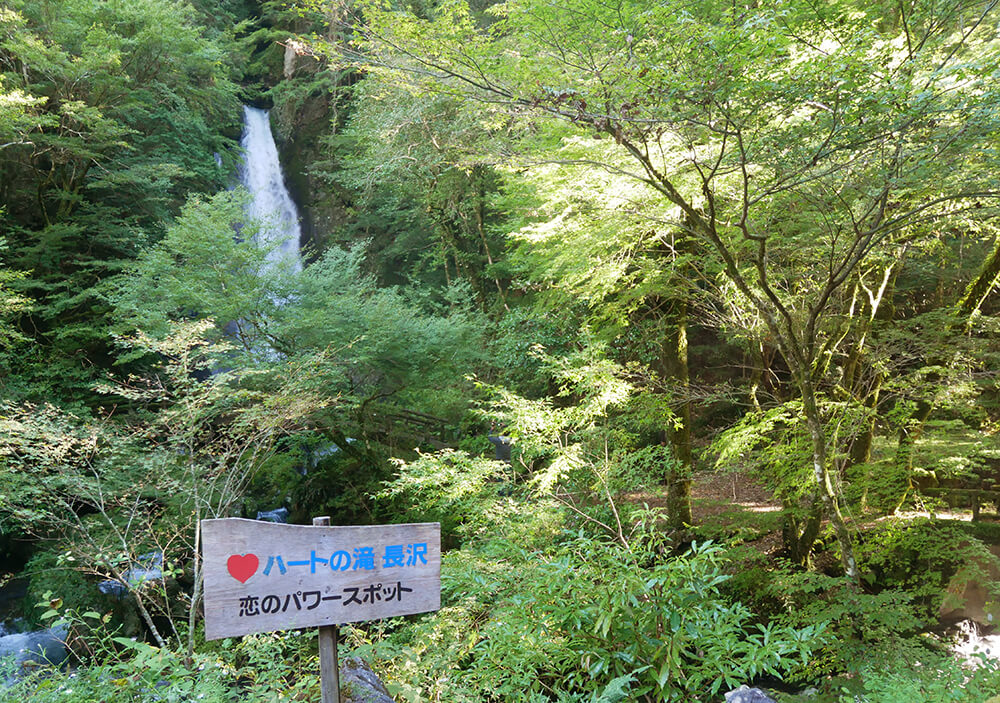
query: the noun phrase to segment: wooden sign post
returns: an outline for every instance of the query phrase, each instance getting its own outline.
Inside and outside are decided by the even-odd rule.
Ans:
[[[341,703],[340,694],[339,671],[339,625],[330,625],[318,627],[318,642],[321,679],[321,703]],[[330,517],[315,517],[312,525],[326,527],[330,526]]]
[[[311,526],[281,524],[234,518],[201,521],[204,582],[205,633],[208,640],[254,633],[319,626],[323,703],[339,702],[336,625],[432,611],[440,609],[440,524],[432,523],[346,527],[329,527],[329,518],[316,518]]]

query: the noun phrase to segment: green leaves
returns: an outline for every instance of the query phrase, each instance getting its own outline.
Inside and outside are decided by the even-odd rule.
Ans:
[[[745,682],[766,672],[780,676],[823,642],[822,628],[756,627],[749,609],[725,599],[719,591],[725,561],[719,546],[697,544],[688,552],[657,563],[650,553],[630,554],[614,543],[578,534],[544,549],[524,549],[499,542],[445,555],[443,579],[445,608],[438,614],[373,646],[374,653],[404,645],[405,657],[397,653],[390,663],[396,677],[432,696],[446,685],[456,700],[525,700],[537,693],[593,703],[628,700],[712,701],[722,686]],[[449,670],[448,682],[439,681],[433,672]]]
[[[192,318],[213,318],[223,325],[235,323],[237,340],[248,349],[262,342],[262,332],[278,303],[278,275],[266,263],[268,252],[257,245],[255,239],[258,223],[249,221],[243,211],[248,198],[244,190],[223,191],[207,199],[194,197],[184,206],[179,217],[168,228],[162,241],[149,249],[109,287],[108,297],[115,304],[120,320],[115,326],[121,332],[138,328],[158,337],[167,333],[169,322]],[[238,240],[234,235],[234,224],[243,223]]]
[[[36,302],[23,329],[29,329],[47,363],[64,364],[61,375],[65,384],[84,396],[88,372],[80,368],[83,357],[90,369],[108,359],[104,328],[109,310],[94,289],[134,256],[145,242],[157,239],[191,191],[211,192],[225,186],[226,169],[218,167],[212,154],[228,159],[236,144],[221,133],[238,120],[237,88],[228,75],[225,36],[205,37],[190,6],[159,0],[98,3],[87,0],[11,1],[0,13],[0,145],[6,229],[15,234],[6,260],[17,269],[30,272],[17,287]]]

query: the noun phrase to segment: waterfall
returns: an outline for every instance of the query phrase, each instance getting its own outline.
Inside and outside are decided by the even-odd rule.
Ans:
[[[981,665],[983,656],[988,660],[995,660],[1000,659],[1000,634],[991,633],[992,628],[985,627],[972,620],[963,620],[956,623],[956,641],[951,649],[968,665]],[[990,633],[984,635],[984,630]]]
[[[278,156],[277,148],[271,131],[268,111],[244,105],[244,128],[240,143],[245,157],[239,169],[239,180],[253,197],[247,213],[261,222],[261,230],[258,236],[258,244],[272,250],[268,257],[268,262],[274,265],[283,260],[289,261],[295,271],[301,270],[299,247],[301,231],[297,209],[287,189]]]

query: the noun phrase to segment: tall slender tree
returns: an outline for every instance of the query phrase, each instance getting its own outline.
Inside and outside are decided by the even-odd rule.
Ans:
[[[914,2],[884,22],[881,6],[860,2],[791,2],[760,7],[708,2],[550,2],[515,0],[496,7],[496,23],[482,30],[460,3],[446,4],[430,21],[391,11],[379,2],[366,3],[353,31],[358,38],[354,58],[369,70],[388,70],[426,90],[457,95],[520,119],[554,118],[574,125],[580,133],[609,138],[631,160],[628,167],[609,160],[601,164],[647,185],[649,195],[674,207],[676,224],[704,244],[746,305],[759,314],[790,372],[810,435],[814,492],[836,532],[845,572],[858,577],[852,544],[832,464],[835,451],[822,409],[825,360],[843,336],[840,321],[851,297],[845,293],[870,259],[922,234],[926,224],[978,207],[982,218],[994,217],[998,190],[995,139],[1000,122],[993,73],[997,70],[996,2]]]

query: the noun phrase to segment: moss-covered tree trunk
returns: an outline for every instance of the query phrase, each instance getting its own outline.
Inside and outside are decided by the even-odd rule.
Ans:
[[[836,489],[830,470],[827,441],[814,387],[811,378],[810,372],[799,369],[800,376],[798,385],[802,393],[803,409],[812,444],[812,456],[814,479],[818,488],[819,497],[835,532],[845,573],[852,581],[857,582],[859,576],[850,534],[840,504],[839,493]],[[812,544],[804,545],[806,553],[811,550]]]
[[[664,337],[661,353],[661,360],[664,374],[670,382],[678,397],[675,407],[676,421],[666,428],[666,435],[679,466],[666,477],[668,492],[668,519],[672,527],[679,528],[692,523],[691,496],[691,479],[693,471],[693,456],[691,442],[691,408],[687,334],[688,304],[684,298],[677,298],[668,305]]]
[[[815,494],[803,516],[801,506],[787,500],[783,502],[784,514],[784,523],[782,533],[783,543],[786,553],[791,561],[802,566],[808,566],[812,548],[819,533],[822,519],[823,504],[818,494]]]

